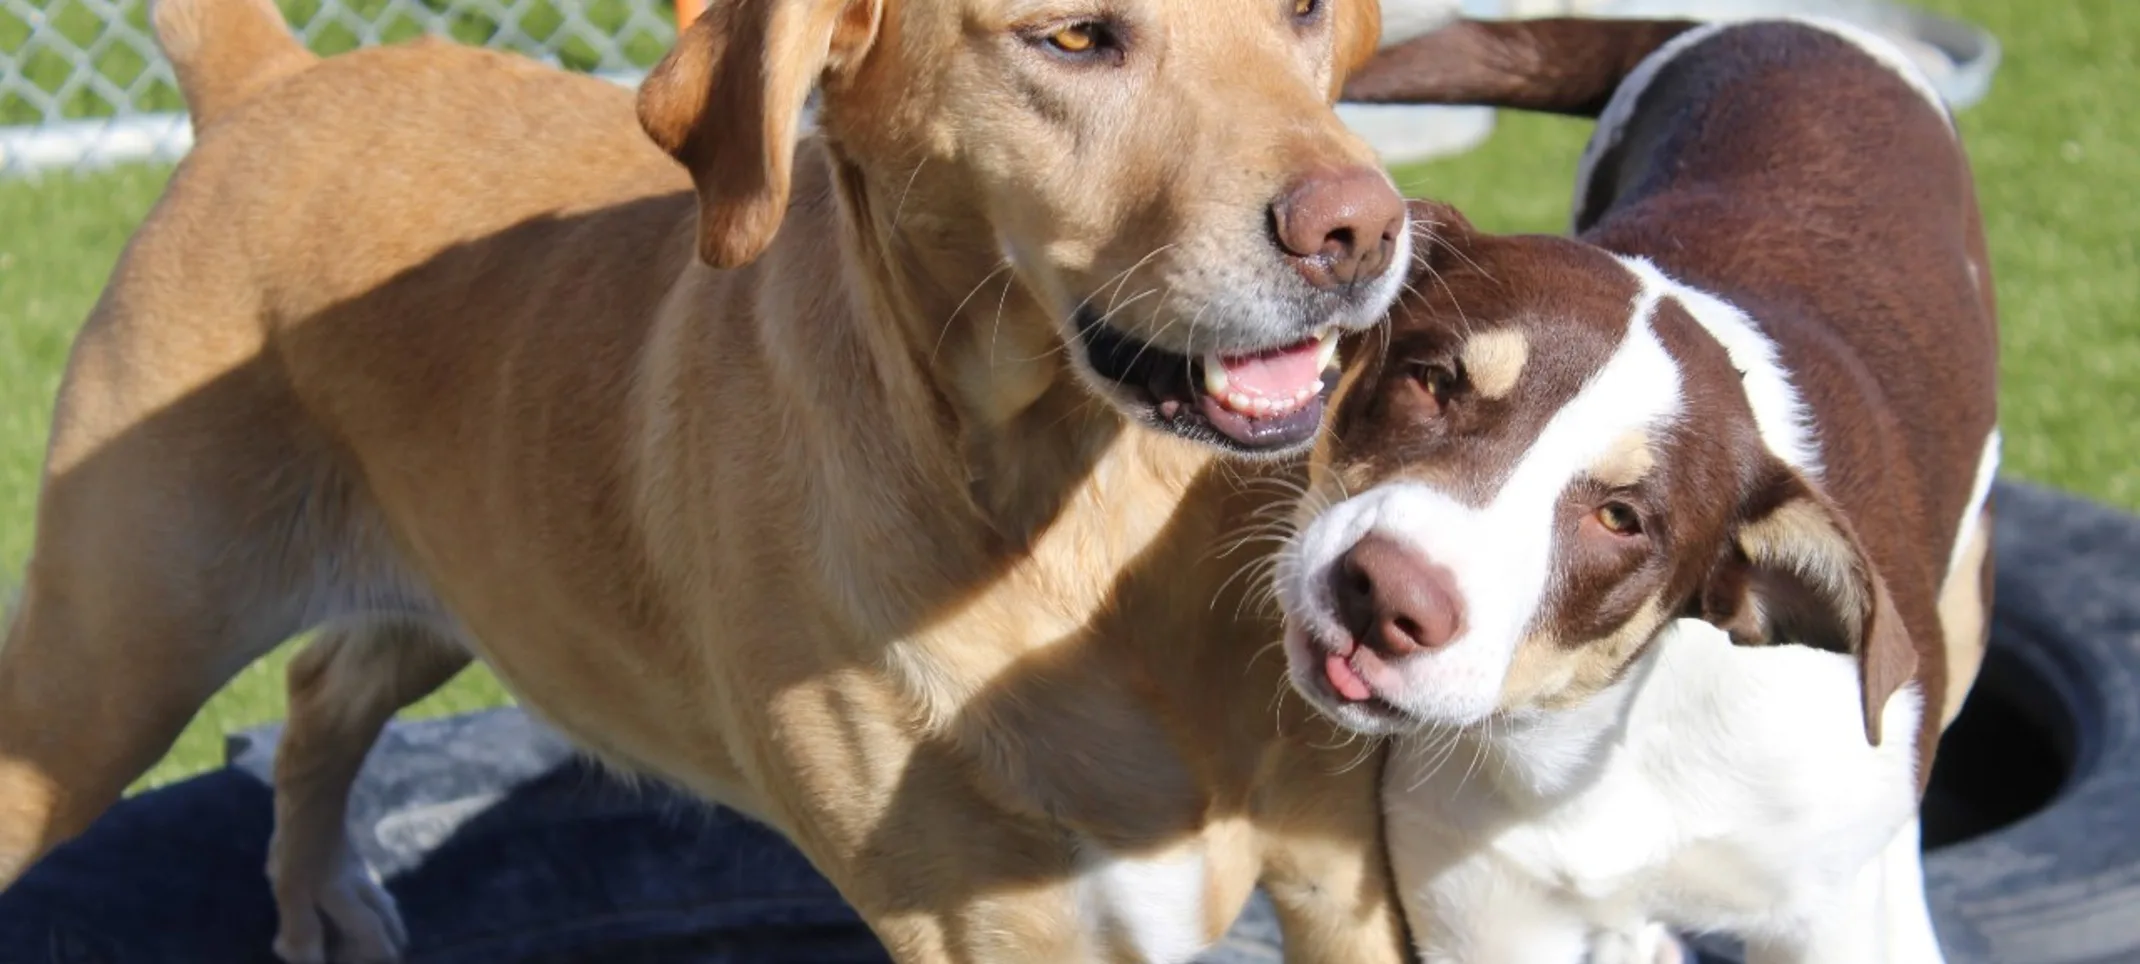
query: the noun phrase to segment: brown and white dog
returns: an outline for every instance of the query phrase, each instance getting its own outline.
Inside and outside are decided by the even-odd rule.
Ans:
[[[1731,933],[1747,941],[1752,962],[1938,961],[1922,890],[1915,812],[1937,737],[1970,685],[1987,630],[1989,486],[1997,459],[1994,303],[1969,167],[1948,113],[1927,83],[1884,42],[1840,25],[1795,21],[1713,24],[1536,21],[1461,25],[1395,48],[1353,78],[1351,98],[1490,103],[1603,114],[1582,164],[1574,238],[1484,235],[1444,207],[1414,209],[1439,235],[1393,318],[1385,354],[1366,353],[1347,368],[1277,580],[1294,683],[1315,705],[1357,732],[1402,735],[1385,775],[1386,834],[1415,942],[1427,961],[1513,964],[1670,959],[1664,927]]]
[[[431,42],[312,57],[265,0],[160,0],[153,15],[200,134],[77,339],[57,406],[26,589],[0,652],[0,884],[96,818],[234,671],[299,632],[316,631],[293,666],[269,871],[282,918],[276,948],[288,961],[391,959],[404,939],[391,902],[344,842],[350,782],[384,720],[480,656],[523,701],[601,757],[753,814],[792,837],[902,961],[1182,961],[1218,937],[1261,878],[1278,908],[1291,960],[1385,963],[1405,953],[1380,845],[1375,777],[1319,718],[1271,719],[1283,663],[1250,658],[1280,633],[1277,619],[1240,604],[1254,553],[1224,553],[1282,492],[1236,484],[1314,436],[1334,334],[1380,323],[1412,258],[1403,199],[1330,102],[1378,37],[1374,0],[718,0],[633,94],[523,59]],[[811,90],[822,94],[816,132],[801,124]]]

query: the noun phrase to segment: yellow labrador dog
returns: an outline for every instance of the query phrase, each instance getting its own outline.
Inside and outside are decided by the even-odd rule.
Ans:
[[[319,60],[298,47],[266,0],[163,0],[154,18],[197,125],[198,143],[131,244],[77,341],[59,400],[25,593],[0,653],[0,882],[92,822],[235,671],[296,632],[318,631],[293,667],[270,872],[283,919],[276,950],[289,961],[394,959],[406,941],[391,902],[354,859],[343,830],[346,790],[383,721],[479,656],[526,702],[607,762],[673,781],[777,826],[809,854],[902,961],[1182,961],[1215,940],[1260,878],[1276,898],[1294,961],[1397,962],[1404,946],[1379,847],[1374,775],[1294,703],[1271,715],[1283,672],[1275,620],[1245,600],[1252,551],[1225,552],[1286,487],[1242,484],[1312,442],[1336,339],[1383,316],[1412,257],[1404,204],[1329,102],[1379,33],[1374,0],[720,0],[633,95],[524,60],[430,41]],[[820,90],[819,132],[805,131],[805,99]]]

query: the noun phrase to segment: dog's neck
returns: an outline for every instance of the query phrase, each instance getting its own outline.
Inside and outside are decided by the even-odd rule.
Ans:
[[[933,427],[938,436],[920,444],[950,444],[967,475],[965,487],[988,526],[1012,544],[1024,544],[1050,523],[1101,462],[1126,459],[1183,487],[1215,457],[1208,450],[1146,432],[1090,393],[1072,370],[1054,314],[1019,280],[967,193],[936,181],[925,165],[897,183],[872,177],[823,147],[804,146],[821,157],[838,204],[844,255],[861,276],[863,299],[853,314],[882,366],[901,368],[899,382],[914,387],[916,397],[894,403],[932,406],[947,418]]]
[[[1582,792],[1614,761],[1635,703],[1654,665],[1655,640],[1615,681],[1584,701],[1569,707],[1532,710],[1519,715],[1497,717],[1488,725],[1467,729],[1456,737],[1452,765],[1475,764],[1476,779],[1484,780],[1503,798],[1528,809],[1543,809]]]
[[[874,184],[816,142],[803,145],[785,238],[839,237],[839,250],[778,240],[760,269],[800,279],[754,307],[755,332],[776,366],[800,373],[770,385],[801,469],[789,485],[838,487],[837,495],[803,495],[813,552],[842,560],[805,571],[826,572],[857,660],[878,668],[930,735],[973,761],[984,786],[1111,846],[1172,839],[1200,821],[1219,785],[1237,804],[1270,733],[1271,707],[1209,682],[1221,676],[1273,695],[1282,687],[1283,660],[1263,650],[1277,628],[1248,597],[1257,581],[1235,575],[1258,557],[1258,507],[1286,504],[1287,485],[1242,485],[1242,478],[1287,471],[1273,466],[1219,466],[1215,450],[1135,425],[1075,380],[1050,317],[1000,267],[993,238],[940,214],[951,207],[919,177],[902,213],[902,184]],[[1093,753],[1035,756],[1004,740],[1094,746]],[[1191,765],[1181,754],[1190,747],[1219,764]]]

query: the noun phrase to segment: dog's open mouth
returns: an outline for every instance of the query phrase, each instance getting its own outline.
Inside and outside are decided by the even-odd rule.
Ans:
[[[1210,353],[1194,359],[1150,345],[1101,322],[1097,316],[1081,312],[1076,319],[1077,331],[1095,372],[1138,395],[1148,408],[1148,420],[1183,436],[1243,451],[1265,453],[1292,450],[1312,440],[1321,420],[1325,399],[1335,379],[1325,377],[1334,366],[1338,333],[1334,327],[1291,345],[1238,354]]]

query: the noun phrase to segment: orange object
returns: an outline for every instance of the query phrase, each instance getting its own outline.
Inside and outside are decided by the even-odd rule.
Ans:
[[[675,10],[676,26],[680,34],[704,12],[704,0],[675,0]]]

